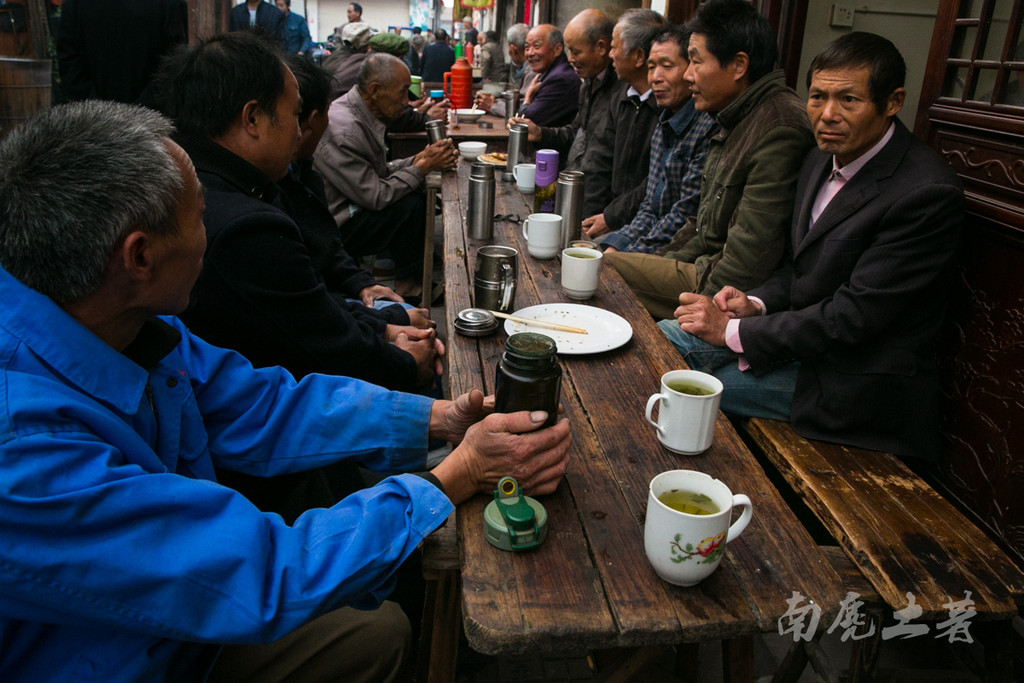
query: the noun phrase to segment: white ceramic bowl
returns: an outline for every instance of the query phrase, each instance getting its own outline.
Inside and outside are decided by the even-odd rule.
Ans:
[[[473,123],[477,121],[485,112],[480,109],[456,109],[460,122]]]
[[[480,155],[485,153],[487,148],[486,143],[474,141],[465,141],[459,143],[458,146],[459,151],[462,157],[468,160],[476,160]]]

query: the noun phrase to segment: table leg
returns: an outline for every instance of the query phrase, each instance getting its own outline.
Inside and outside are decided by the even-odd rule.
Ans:
[[[434,240],[435,231],[437,198],[441,185],[441,173],[435,171],[426,176],[426,209],[423,264],[422,297],[422,306],[429,308],[432,302],[433,278]]]

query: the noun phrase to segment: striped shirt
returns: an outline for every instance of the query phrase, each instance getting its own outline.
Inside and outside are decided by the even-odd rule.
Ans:
[[[654,253],[667,244],[690,216],[696,214],[700,196],[701,177],[711,135],[716,127],[715,121],[708,114],[696,111],[691,99],[675,114],[664,110],[651,138],[651,153],[646,195],[636,215],[630,223],[605,237],[604,244],[626,252]]]

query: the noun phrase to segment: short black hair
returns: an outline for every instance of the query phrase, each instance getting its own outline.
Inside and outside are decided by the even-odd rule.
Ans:
[[[349,4],[357,13],[361,15],[363,11],[362,7],[359,3],[355,2],[350,2]]]
[[[649,32],[649,36],[646,42],[646,51],[649,57],[651,47],[655,44],[671,42],[675,42],[678,46],[681,57],[689,62],[688,49],[689,38],[691,33],[686,25],[676,24],[658,28]]]
[[[297,80],[301,101],[300,124],[306,121],[314,110],[319,110],[325,114],[330,103],[329,98],[330,87],[333,80],[332,75],[318,65],[308,56],[301,54],[287,54],[285,58],[285,62]]]
[[[291,0],[284,0],[284,2],[286,5],[286,6],[290,8],[291,4]]]
[[[807,86],[810,87],[813,74],[819,71],[866,67],[870,69],[869,82],[870,97],[879,112],[884,111],[889,97],[897,89],[904,86],[906,71],[905,61],[893,43],[884,37],[869,32],[852,32],[842,36],[828,44],[813,58],[807,73]]]
[[[158,108],[173,120],[179,132],[210,138],[223,134],[231,127],[247,102],[255,99],[260,109],[275,120],[277,99],[284,93],[286,68],[281,51],[266,38],[249,30],[217,35],[194,44],[181,46],[163,61],[155,77]]]
[[[760,14],[748,0],[707,0],[698,9],[694,17],[687,25],[691,33],[703,36],[707,49],[723,66],[732,62],[738,53],[743,52],[749,57],[748,80],[752,84],[775,69],[778,53],[774,31],[766,18]]]

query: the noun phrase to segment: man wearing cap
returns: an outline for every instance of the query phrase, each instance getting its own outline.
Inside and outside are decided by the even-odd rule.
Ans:
[[[412,157],[388,162],[385,138],[386,123],[400,115],[407,105],[411,77],[403,61],[392,55],[373,52],[365,58],[354,88],[331,104],[328,114],[328,128],[314,156],[314,167],[323,176],[328,205],[342,232],[343,241],[350,254],[357,257],[389,250],[396,263],[395,291],[407,300],[420,296],[426,211],[425,197],[421,191],[427,173],[456,166],[458,154],[450,139],[438,141]]]
[[[360,67],[370,48],[370,40],[373,36],[372,29],[368,24],[358,22],[346,24],[342,30],[342,42],[347,48],[348,55],[340,55],[336,61],[325,61],[324,68],[332,73],[334,81],[329,96],[331,101],[339,97],[349,90],[355,82]]]

